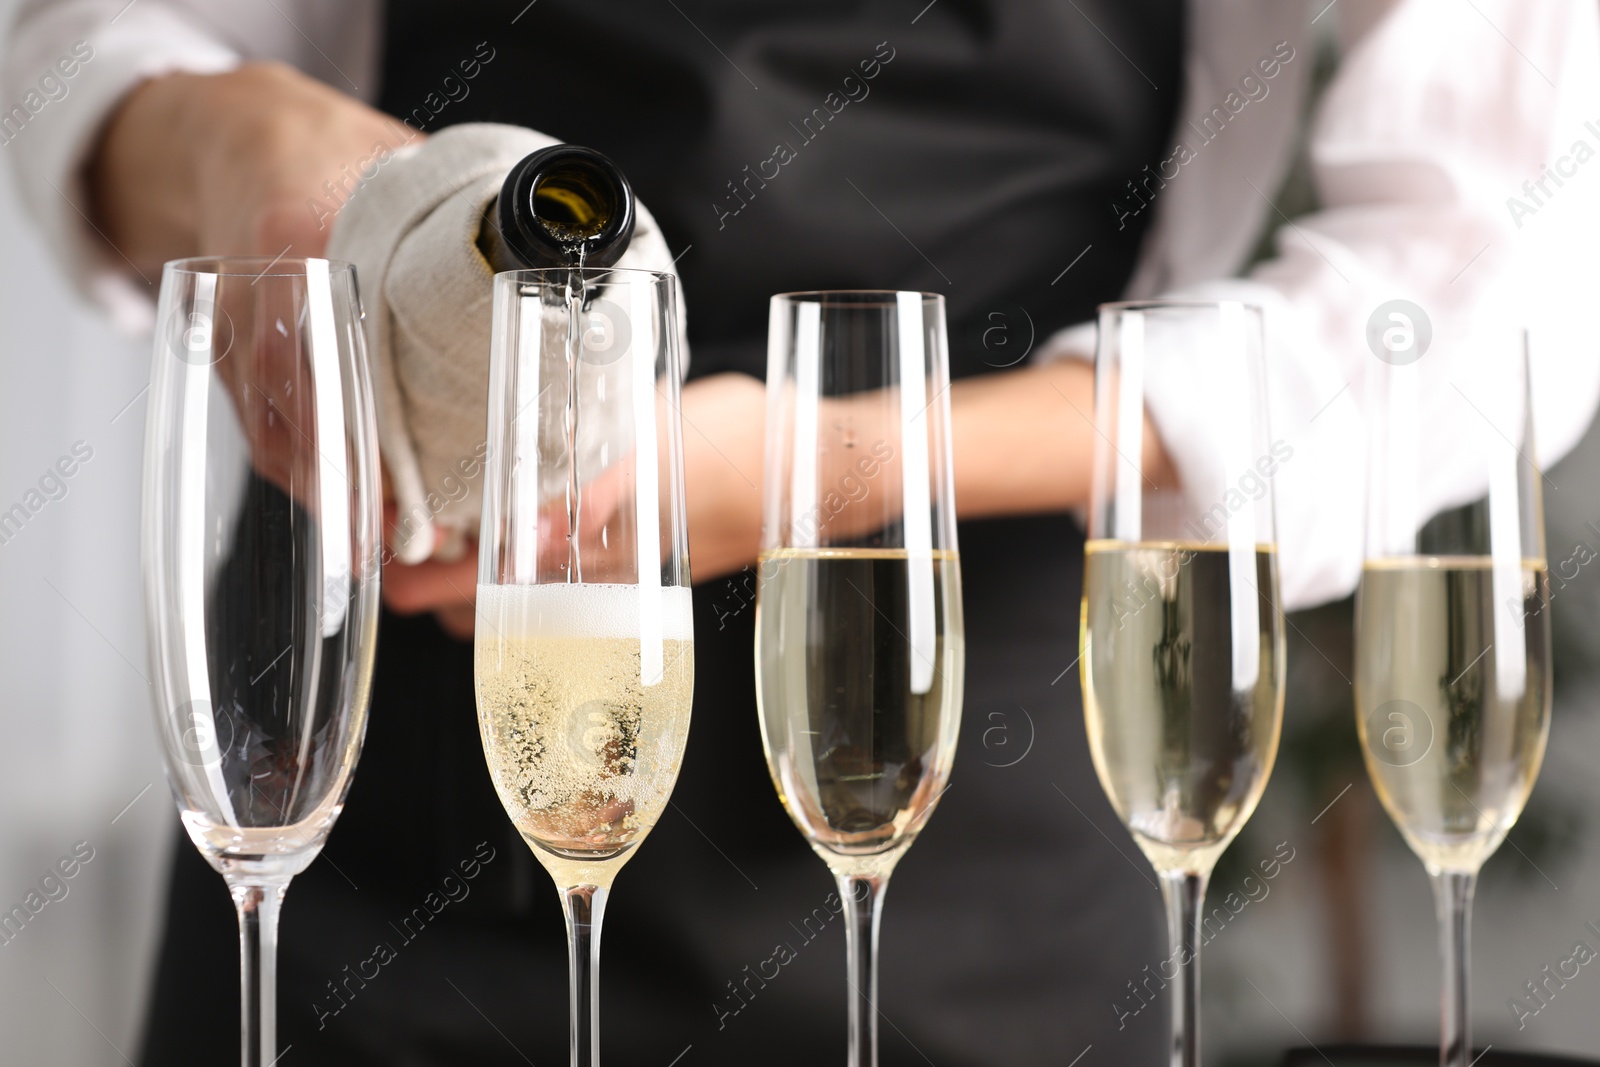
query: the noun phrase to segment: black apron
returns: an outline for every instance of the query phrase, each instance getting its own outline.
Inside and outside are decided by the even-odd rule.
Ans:
[[[382,107],[431,130],[466,121],[512,122],[601,149],[618,161],[662,226],[685,287],[694,377],[728,370],[763,375],[768,295],[789,289],[920,288],[947,295],[954,376],[993,372],[1125,288],[1149,213],[1122,223],[1112,206],[1167,143],[1181,80],[1182,0],[945,0],[912,2],[465,0],[389,5]],[[1162,1011],[1118,1017],[1129,986],[1165,956],[1154,878],[1106,803],[1088,758],[1075,668],[1081,534],[1065,515],[960,525],[968,656],[965,714],[951,791],[895,874],[882,921],[881,1058],[884,1065],[1062,1065],[1092,1044],[1099,1062],[1159,1062],[1165,1042]],[[429,618],[383,617],[368,739],[345,810],[320,858],[290,886],[281,929],[279,1027],[284,1067],[560,1063],[566,1058],[566,942],[555,889],[510,826],[487,777],[476,728],[470,644],[448,640]],[[602,1046],[611,1062],[648,1064],[836,1063],[845,1053],[844,933],[830,876],[780,808],[764,763],[753,699],[753,578],[745,574],[696,589],[696,700],[688,751],[670,809],[619,877],[603,925]],[[142,1064],[236,1063],[236,931],[226,888],[186,839],[179,846]]]

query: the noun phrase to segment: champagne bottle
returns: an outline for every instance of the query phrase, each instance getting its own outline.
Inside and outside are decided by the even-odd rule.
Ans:
[[[616,263],[628,246],[635,224],[634,194],[619,166],[599,152],[581,145],[555,145],[530,154],[509,171],[479,238],[480,248],[495,271],[562,266],[608,267]]]

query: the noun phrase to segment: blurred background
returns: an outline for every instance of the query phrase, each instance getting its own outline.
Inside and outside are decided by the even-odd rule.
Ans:
[[[0,525],[0,675],[7,681],[0,720],[0,913],[23,905],[32,891],[47,903],[20,928],[0,926],[0,987],[0,1026],[6,1063],[122,1065],[131,1054],[151,963],[157,908],[176,816],[163,775],[149,709],[138,549],[139,488],[149,344],[119,336],[70,291],[18,205],[8,166],[0,168],[0,340],[0,512],[22,506]],[[40,880],[81,841],[94,857],[60,889],[41,890]],[[71,478],[61,478],[56,464],[64,456],[78,460]]]
[[[176,813],[163,777],[147,700],[144,618],[139,581],[139,487],[149,343],[119,337],[69,289],[21,211],[7,164],[0,167],[0,344],[0,510],[22,509],[0,524],[0,672],[6,682],[0,724],[0,913],[46,902],[24,925],[0,926],[0,1026],[6,1062],[33,1064],[125,1064],[132,1055],[155,938],[155,919]],[[39,884],[73,846],[94,857],[69,880]],[[61,456],[71,457],[72,478],[58,477]],[[0,4],[0,24],[10,24],[10,0]]]
[[[8,168],[0,168],[0,679],[0,918],[19,906],[29,919],[0,926],[0,1032],[5,1062],[83,1067],[128,1063],[137,1039],[175,814],[163,776],[149,716],[138,551],[138,510],[148,344],[120,336],[70,293],[19,207]],[[1289,1046],[1357,1041],[1427,1044],[1437,1040],[1439,963],[1427,877],[1376,802],[1361,764],[1349,694],[1351,610],[1346,602],[1292,617],[1286,731],[1277,768],[1257,815],[1224,859],[1211,886],[1214,910],[1233,891],[1248,902],[1221,922],[1205,951],[1207,1060],[1221,1065],[1275,1064]],[[1556,697],[1550,752],[1527,813],[1483,872],[1474,923],[1474,1023],[1477,1042],[1503,1049],[1594,1054],[1600,1042],[1600,962],[1535,1001],[1527,989],[1584,943],[1600,953],[1600,777],[1593,768],[1600,751],[1600,561],[1555,591]],[[1576,451],[1549,472],[1546,502],[1551,569],[1583,546],[1600,557],[1600,433],[1592,429]],[[1165,999],[1142,1011],[1131,989],[1104,1010],[1120,1013],[1127,1027],[1165,1027]],[[1299,174],[1273,199],[1291,214],[1312,204]],[[59,858],[93,855],[70,880],[40,885]],[[1086,813],[1136,858],[1107,805]],[[1128,979],[1137,985],[1159,960],[1129,960]],[[1282,864],[1271,881],[1244,880],[1272,859]],[[77,461],[70,479],[55,474],[62,456]],[[1150,891],[1148,922],[1160,923],[1159,899]],[[0,27],[9,21],[10,0],[0,0]]]

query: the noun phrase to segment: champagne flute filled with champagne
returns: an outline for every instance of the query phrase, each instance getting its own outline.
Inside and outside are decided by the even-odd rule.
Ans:
[[[1469,925],[1476,875],[1519,817],[1541,766],[1549,728],[1551,655],[1540,471],[1536,464],[1526,358],[1507,335],[1504,360],[1483,366],[1443,350],[1406,364],[1381,363],[1372,381],[1366,557],[1356,600],[1355,707],[1367,770],[1382,804],[1431,876],[1437,904],[1443,963],[1441,1065],[1464,1067],[1474,1060],[1469,1037]]]
[[[933,294],[892,292],[802,292],[773,297],[770,314],[764,532],[757,601],[756,664],[761,727],[770,773],[790,817],[835,875],[846,910],[849,966],[849,1065],[877,1065],[877,937],[880,901],[891,872],[924,825],[947,784],[959,726],[964,666],[963,624],[950,457],[947,356],[943,298]]]
[[[1255,811],[1278,751],[1284,691],[1284,622],[1280,609],[1271,475],[1282,457],[1268,430],[1260,312],[1239,302],[1105,304],[1100,310],[1095,385],[1095,442],[1082,603],[1080,665],[1089,742],[1097,774],[1116,812],[1161,877],[1176,975],[1171,1063],[1176,1067],[1199,1065],[1198,1013],[1200,917],[1207,882],[1217,859]],[[1186,449],[1163,463],[1155,431]]]
[[[598,957],[603,906],[615,875],[661,817],[684,756],[692,697],[693,647],[679,417],[675,278],[636,270],[550,268],[499,274],[495,280],[486,467],[477,595],[475,672],[480,731],[491,777],[510,818],[560,891],[569,932],[571,1061],[574,1067],[598,1065]]]

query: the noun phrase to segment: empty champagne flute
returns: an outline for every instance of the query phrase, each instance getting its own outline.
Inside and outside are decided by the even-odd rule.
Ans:
[[[1551,655],[1540,471],[1536,465],[1526,349],[1512,358],[1474,366],[1461,354],[1437,350],[1410,364],[1383,362],[1372,376],[1365,561],[1356,598],[1355,707],[1367,771],[1383,806],[1428,871],[1436,898],[1443,968],[1440,1063],[1446,1067],[1466,1067],[1472,1061],[1468,983],[1470,912],[1477,873],[1518,819],[1540,769],[1549,730]]]
[[[892,292],[802,292],[773,297],[770,312],[764,533],[757,594],[756,663],[761,729],[770,773],[787,812],[836,877],[848,924],[850,1067],[875,1067],[877,1060],[877,941],[881,899],[892,869],[920,832],[946,787],[959,729],[964,667],[964,637],[950,452],[947,355],[943,298],[930,293]]]
[[[678,400],[679,363],[674,277],[636,270],[552,268],[501,273],[495,277],[486,464],[475,634],[476,695],[482,741],[492,780],[508,815],[561,894],[569,934],[570,1046],[572,1067],[598,1067],[598,968],[601,920],[613,879],[663,814],[678,774],[687,738],[693,690],[693,636]]]
[[[354,272],[350,265],[318,259],[219,258],[172,261],[163,270],[144,456],[142,558],[155,711],[169,781],[184,826],[205,859],[223,875],[237,907],[241,934],[242,1064],[261,1067],[275,1062],[275,960],[279,909],[289,882],[315,859],[342,807],[364,736],[378,618],[380,487],[374,419]]]
[[[1243,304],[1157,302],[1107,304],[1100,308],[1095,374],[1095,439],[1080,627],[1080,667],[1089,744],[1097,774],[1117,814],[1160,876],[1177,975],[1173,982],[1172,1067],[1196,1067],[1200,1062],[1198,1022],[1200,922],[1205,889],[1215,863],[1254,812],[1275,760],[1281,726],[1285,676],[1283,616],[1278,606],[1278,570],[1271,475],[1281,457],[1268,429],[1260,312]],[[1175,438],[1188,447],[1169,474],[1152,431],[1165,423],[1189,431]]]

